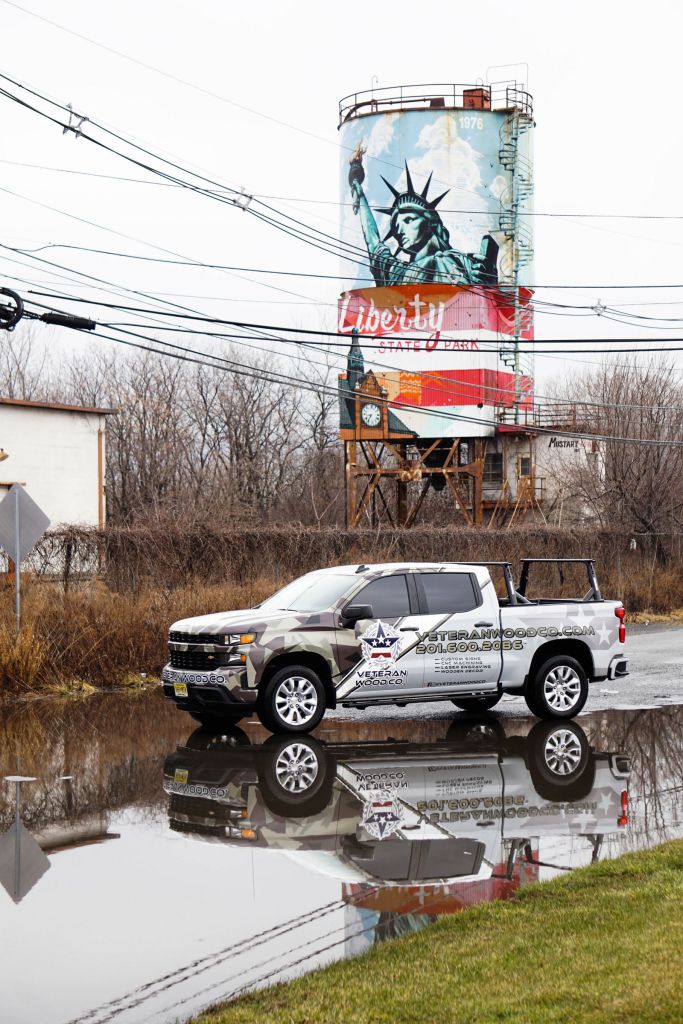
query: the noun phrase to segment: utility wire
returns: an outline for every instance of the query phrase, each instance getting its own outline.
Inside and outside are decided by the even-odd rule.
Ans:
[[[22,249],[25,253],[57,248],[105,255],[125,259],[181,266],[193,266],[201,268],[287,276],[304,277],[317,279],[358,281],[363,280],[374,285],[374,278],[370,276],[362,279],[340,275],[255,267],[247,267],[198,261],[147,256],[105,249],[61,243],[49,243],[32,250]],[[553,290],[573,289],[582,290],[602,290],[683,289],[683,284],[668,283],[666,284],[635,284],[625,285],[587,284],[583,285],[533,284],[523,286],[533,291],[542,289]],[[573,306],[556,303],[555,305],[573,308],[594,310],[594,305]],[[647,304],[659,304],[654,300],[648,300]],[[22,196],[27,202],[35,201]],[[153,245],[147,242],[143,244]]]
[[[184,181],[131,155],[124,153],[83,131],[79,131],[79,137],[151,173],[181,185],[188,190],[228,205],[232,207],[238,207],[257,219],[296,239],[330,255],[343,259],[361,266],[365,266],[365,260],[358,257],[365,255],[360,248],[353,247],[339,240],[326,241],[334,237],[311,227],[307,230],[281,223],[271,216],[253,208],[249,205],[241,206],[239,202],[228,197],[221,196],[191,182]],[[4,89],[0,89],[1,94],[65,130],[69,130],[69,124],[42,111]],[[134,143],[124,139],[125,144],[174,167],[179,166],[164,158],[152,153]],[[243,198],[243,194],[232,188],[232,193],[239,199]],[[180,168],[183,172],[199,177],[203,177],[184,168]],[[289,220],[296,220],[285,214],[279,214]],[[318,239],[309,232],[314,232],[322,237]],[[95,121],[89,122],[104,131]],[[8,77],[0,74],[0,78]],[[2,189],[11,194],[10,190]]]
[[[365,250],[305,223],[247,194],[228,186],[154,152],[124,136],[107,128],[92,118],[88,118],[88,124],[143,155],[212,186],[212,190],[157,167],[96,138],[80,126],[77,130],[78,137],[92,143],[100,148],[129,162],[137,167],[206,197],[233,207],[237,206],[244,211],[288,234],[331,254],[364,265],[358,257],[365,257]],[[60,127],[63,131],[76,130],[71,123],[72,111],[65,105],[50,99],[38,91],[20,83],[6,75],[0,73],[0,78],[59,110],[69,117],[67,121],[56,118],[1,87],[0,94],[39,116]],[[251,207],[252,200],[270,212],[291,222],[289,227],[271,216]],[[317,235],[324,244],[318,244],[310,233]]]
[[[349,344],[353,331],[334,331],[310,328],[294,327],[228,319],[194,312],[168,312],[168,316],[176,319],[196,321],[210,324],[252,328],[326,338],[342,338],[346,340],[340,344]],[[644,343],[651,340],[643,337],[591,338],[542,339],[524,340],[516,343],[530,346],[586,344],[593,346],[597,344]],[[73,301],[94,304],[124,312],[143,313],[150,311],[139,307],[74,297]],[[402,335],[396,335],[396,340],[406,344],[416,342],[423,343],[427,340],[424,335]],[[474,339],[462,339],[475,341],[479,344],[506,344],[507,338],[502,338],[499,343],[489,339]],[[383,342],[369,343],[363,341],[363,347],[386,346],[388,334]],[[683,342],[683,336],[664,339],[673,342]],[[61,297],[46,293],[35,293],[47,298]],[[0,248],[14,250],[0,243]],[[532,354],[535,349],[530,347],[527,354]],[[124,289],[135,293],[136,289]],[[461,339],[448,339],[456,342]],[[360,338],[366,338],[361,333]],[[513,343],[511,337],[508,343]],[[146,295],[138,291],[137,294]]]
[[[326,233],[257,200],[269,213],[265,214],[246,205],[240,207],[264,222],[286,234],[313,247],[363,266],[367,264],[364,250]],[[234,206],[241,204],[230,197],[226,198],[197,185],[177,178],[160,169],[109,146],[78,128],[78,134],[85,139],[156,175],[206,196]],[[103,127],[96,122],[90,121],[94,126],[117,138],[125,144],[184,173],[197,177],[219,187],[237,197],[242,196],[238,192],[164,158]],[[3,95],[67,130],[70,125],[56,119],[5,90],[0,90]],[[66,112],[67,108],[1,74],[2,78]],[[283,217],[291,223],[286,224],[275,217]],[[353,251],[353,256],[347,255]]]
[[[118,328],[120,332],[138,339],[149,341],[156,345],[163,344],[165,349],[142,344],[138,341],[129,341],[118,336],[98,333],[96,337],[183,361],[206,366],[215,369],[223,369],[227,367],[215,364],[229,362],[222,357],[214,357],[210,354],[167,342],[158,342],[155,338]],[[338,397],[339,390],[324,384],[315,384],[283,374],[275,374],[258,370],[245,370],[242,363],[229,371],[240,376],[269,380],[274,383],[281,383],[318,393],[322,392]],[[603,434],[597,434],[561,429],[562,436],[585,440],[653,447],[683,447],[683,441],[677,440],[634,438]],[[500,428],[501,422],[484,418],[450,413],[440,410],[438,417],[455,422],[463,422]],[[433,411],[404,402],[394,402],[378,397],[372,397],[377,404],[383,404],[397,411],[405,410],[431,416]],[[522,429],[526,433],[542,436],[555,436],[560,428],[547,428],[524,424]]]
[[[446,393],[451,396],[454,388],[459,387],[464,388],[468,387],[494,391],[498,394],[505,393],[507,389],[483,385],[477,385],[467,382],[440,376],[437,371],[415,371],[416,374],[428,380],[432,389],[436,381],[441,381],[449,385]],[[70,301],[79,302],[85,302],[90,305],[94,304],[104,308],[131,309],[139,315],[146,316],[152,315],[185,316],[186,314],[176,314],[165,311],[148,310],[137,307],[126,307],[119,303],[104,303],[100,301],[88,300],[70,296],[66,296]],[[276,331],[281,329],[286,331],[291,329],[270,325],[263,325],[247,322],[223,321],[218,318],[205,318],[203,314],[198,314],[196,318],[213,323],[223,323],[244,330],[261,330]],[[210,334],[206,332],[191,331],[197,334],[203,333],[207,336],[217,337],[226,340],[232,340],[242,344],[246,344],[239,337],[223,333],[219,334]],[[284,339],[272,333],[268,336],[262,335],[263,339],[286,343],[292,339]],[[388,364],[381,364],[383,368],[396,372],[402,368]],[[160,325],[154,321],[155,329],[175,329],[170,325]],[[41,295],[41,297],[64,298],[63,295],[56,296],[50,293],[35,293]],[[176,303],[169,303],[164,303],[179,309],[187,310],[187,307],[180,306]],[[298,333],[302,333],[308,336],[312,333],[317,333],[299,329],[293,329]],[[308,341],[305,347],[311,349],[318,343]],[[334,332],[317,332],[326,335],[332,335]],[[348,338],[343,342],[338,342],[337,345],[346,345]],[[576,402],[566,401],[567,405],[576,405]],[[554,404],[559,404],[557,399],[549,399]],[[35,257],[42,262],[49,262],[52,266],[51,261],[45,261],[39,257]],[[335,342],[325,342],[321,344],[333,345]],[[364,348],[372,347],[364,342]],[[509,389],[509,393],[513,393],[513,389]],[[493,351],[490,348],[483,351]],[[192,316],[187,318],[196,319]]]
[[[183,186],[171,183],[111,174],[5,159],[0,159],[0,164],[56,173],[62,173],[139,185],[163,188],[179,188]],[[674,221],[683,220],[683,214],[657,214],[565,212],[525,210],[524,217],[535,218],[584,219],[653,220]],[[254,192],[253,199],[338,207],[351,209],[353,205],[352,199],[345,201],[326,199],[316,199],[306,196],[285,196]],[[457,208],[439,204],[440,213],[456,214],[490,218],[490,211],[471,208]],[[232,191],[226,186],[221,186],[221,191]]]
[[[144,310],[134,307],[127,307],[132,308],[140,315],[145,316],[150,314],[155,315],[163,315],[154,310]],[[169,305],[173,306],[177,309],[187,310],[189,308],[185,306],[180,306],[176,303],[170,303],[164,300],[163,304],[168,306]],[[256,325],[243,323],[239,326],[243,329],[253,330]],[[51,261],[47,261],[40,257],[31,257],[43,263],[47,263],[51,266],[56,265]],[[64,269],[68,269],[69,273],[81,275],[83,273],[79,271],[74,271],[69,268],[61,268]],[[92,300],[82,300],[77,298],[71,297],[71,301],[90,301],[92,305]],[[269,340],[283,341],[283,339],[275,337],[271,335]],[[398,370],[398,367],[392,367],[388,364],[383,364],[388,368],[394,370]],[[109,308],[115,304],[108,304],[96,303],[99,305],[103,305]],[[460,382],[461,386],[467,386],[468,382]],[[123,308],[121,304],[117,304],[115,308]],[[425,372],[424,376],[429,376],[431,379],[431,374]],[[482,350],[487,351],[491,350],[484,348],[482,342]],[[455,382],[449,382],[451,389]],[[611,354],[612,350],[604,350]],[[310,343],[308,347],[311,347],[314,343]],[[156,301],[158,305],[160,300],[151,300]],[[566,404],[575,404],[569,402]],[[233,340],[238,341],[234,337]],[[538,354],[538,350],[536,350],[536,354]],[[62,298],[62,295],[57,297]],[[57,264],[57,266],[63,266],[58,264]],[[101,281],[103,279],[97,279]],[[130,289],[124,289],[130,291]],[[49,298],[49,293],[47,293],[47,294]],[[495,390],[493,387],[491,390]]]

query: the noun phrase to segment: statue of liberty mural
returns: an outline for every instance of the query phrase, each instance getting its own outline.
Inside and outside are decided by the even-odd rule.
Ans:
[[[407,191],[400,193],[382,176],[394,199],[393,206],[376,211],[390,216],[389,229],[382,239],[362,186],[365,176],[362,160],[365,150],[361,142],[350,158],[349,182],[353,199],[353,210],[360,218],[369,257],[369,263],[377,287],[423,283],[445,283],[455,285],[495,285],[497,281],[497,258],[499,246],[491,235],[484,236],[479,254],[460,252],[451,246],[448,232],[436,208],[450,189],[433,199],[428,198],[432,174],[420,194],[414,188],[406,161]],[[393,238],[398,245],[393,253],[386,243]]]

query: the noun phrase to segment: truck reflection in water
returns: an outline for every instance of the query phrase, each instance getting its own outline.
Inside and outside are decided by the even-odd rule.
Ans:
[[[604,837],[627,830],[627,781],[631,765],[624,754],[593,751],[577,722],[538,722],[526,736],[507,734],[497,718],[484,717],[454,722],[445,739],[428,742],[382,740],[365,742],[320,742],[310,736],[270,737],[264,744],[252,745],[245,733],[237,728],[221,737],[198,730],[164,762],[164,787],[169,796],[169,827],[198,839],[290,852],[307,867],[341,879],[346,903],[371,912],[375,939],[401,933],[435,917],[481,901],[510,896],[521,885],[598,858]]]

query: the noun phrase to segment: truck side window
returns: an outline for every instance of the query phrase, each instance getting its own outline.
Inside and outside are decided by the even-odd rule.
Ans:
[[[475,609],[480,604],[479,593],[475,590],[470,573],[417,573],[418,587],[421,583],[426,605],[426,614],[439,614],[463,612]]]
[[[371,582],[351,599],[353,604],[367,604],[372,606],[374,618],[393,618],[410,615],[410,608],[407,584],[405,575],[394,575],[380,578]]]

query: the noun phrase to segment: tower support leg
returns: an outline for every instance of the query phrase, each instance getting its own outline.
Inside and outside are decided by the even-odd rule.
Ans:
[[[475,455],[474,464],[472,468],[473,490],[473,520],[475,525],[482,525],[483,521],[483,472],[486,441],[478,438],[475,442]]]
[[[408,518],[408,485],[406,481],[397,478],[396,483],[396,522],[399,527],[405,526]],[[407,452],[406,445],[397,446],[401,462],[405,465]]]
[[[345,464],[346,486],[346,524],[348,529],[352,528],[355,524],[357,501],[357,477],[356,472],[357,446],[355,441],[345,442]]]

